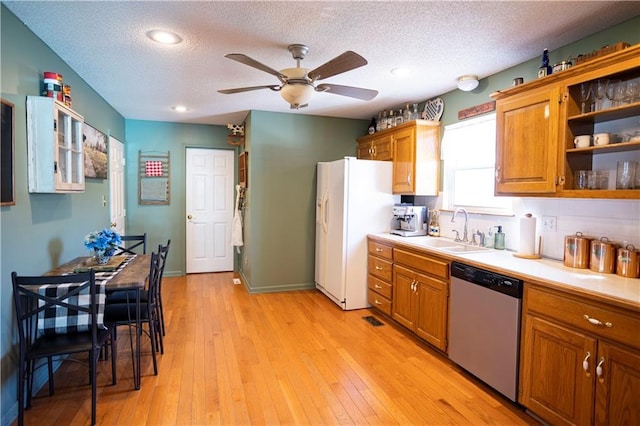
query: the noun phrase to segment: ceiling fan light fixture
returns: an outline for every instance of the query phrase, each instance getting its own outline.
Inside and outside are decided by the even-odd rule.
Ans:
[[[473,75],[469,74],[470,75],[464,75],[458,78],[457,88],[464,91],[471,91],[478,87],[479,83],[477,75]]]
[[[173,44],[178,44],[182,42],[182,38],[175,33],[169,31],[161,30],[151,30],[146,33],[147,37],[157,43],[170,45]]]
[[[407,68],[403,67],[399,67],[391,69],[391,74],[397,77],[406,77],[410,75],[411,74],[411,70]]]
[[[289,83],[282,86],[280,91],[281,97],[287,102],[291,105],[298,106],[307,104],[312,97],[315,90],[312,85],[308,84],[300,83]]]

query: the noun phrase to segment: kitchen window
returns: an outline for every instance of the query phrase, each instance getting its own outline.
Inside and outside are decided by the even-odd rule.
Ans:
[[[495,167],[496,122],[495,113],[483,116],[454,124],[445,127],[441,155],[444,164],[443,203],[443,209],[454,210],[461,207],[473,212],[495,214],[512,214],[512,197],[494,197]]]

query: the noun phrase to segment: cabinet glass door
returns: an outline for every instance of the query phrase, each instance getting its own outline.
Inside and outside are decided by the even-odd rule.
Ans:
[[[56,185],[56,189],[72,189],[78,185],[82,185],[84,180],[84,174],[82,148],[82,122],[64,111],[57,109],[56,127],[57,133],[57,155],[56,172],[57,170]]]

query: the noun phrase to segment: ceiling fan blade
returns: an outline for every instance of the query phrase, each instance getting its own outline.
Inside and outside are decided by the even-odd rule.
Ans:
[[[313,80],[320,80],[363,66],[367,64],[367,60],[358,54],[352,51],[347,51],[313,70],[308,73],[309,78]]]
[[[243,54],[235,53],[225,55],[225,57],[255,68],[273,75],[277,77],[282,81],[287,78],[286,76],[275,70]]]
[[[244,87],[240,88],[228,89],[218,90],[219,93],[227,94],[231,94],[249,91],[264,89],[270,89],[274,91],[276,91],[280,90],[280,86],[276,85],[264,85],[260,86]]]
[[[330,93],[359,99],[367,101],[374,99],[377,95],[378,91],[374,90],[342,85],[330,84],[320,84],[316,87],[316,91]]]

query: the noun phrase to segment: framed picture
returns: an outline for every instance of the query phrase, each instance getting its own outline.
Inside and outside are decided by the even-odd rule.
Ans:
[[[85,159],[84,164],[84,174],[86,178],[106,179],[108,162],[107,155],[107,139],[105,134],[84,122],[83,124],[83,147]]]
[[[0,206],[11,205],[15,205],[14,161],[14,104],[0,98],[1,114],[1,119],[0,128],[1,132],[0,143]]]

